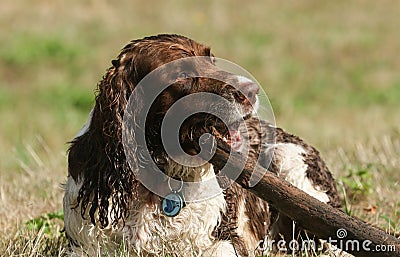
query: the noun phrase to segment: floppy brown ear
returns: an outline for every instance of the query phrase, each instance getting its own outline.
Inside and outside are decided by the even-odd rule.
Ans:
[[[120,55],[118,59],[113,61],[113,65],[107,72],[98,86],[95,106],[88,130],[82,135],[74,139],[71,143],[68,156],[68,173],[81,186],[77,200],[77,205],[70,208],[80,207],[82,217],[87,218],[88,213],[93,224],[98,224],[103,228],[109,225],[110,221],[115,226],[120,220],[124,221],[128,214],[129,206],[138,183],[132,170],[136,160],[130,160],[131,167],[126,160],[122,142],[122,126],[124,111],[130,96],[137,82],[134,54],[129,55],[129,44]]]

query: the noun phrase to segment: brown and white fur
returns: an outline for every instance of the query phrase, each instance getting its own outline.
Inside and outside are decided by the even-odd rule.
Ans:
[[[161,198],[147,189],[135,176],[135,167],[128,163],[122,145],[122,120],[129,97],[139,81],[151,71],[168,62],[188,56],[206,56],[210,58],[210,68],[213,64],[210,49],[185,37],[176,35],[159,35],[133,41],[124,48],[99,84],[95,105],[86,124],[71,142],[68,159],[68,177],[65,185],[64,206],[65,231],[70,244],[70,256],[92,256],[113,255],[121,248],[135,256],[253,256],[261,239],[284,237],[290,241],[292,222],[266,203],[235,184],[226,188],[223,193],[206,200],[188,203],[176,217],[168,217],[161,211]],[[186,181],[202,181],[212,179],[222,187],[229,179],[215,176],[219,172],[209,163],[193,168],[183,166],[168,158],[162,148],[159,132],[159,124],[169,107],[183,96],[198,92],[210,92],[228,99],[232,104],[232,108],[238,108],[242,117],[231,117],[232,119],[245,118],[246,130],[241,131],[241,137],[249,143],[251,156],[260,160],[260,164],[321,201],[336,207],[341,206],[333,178],[316,150],[298,138],[252,116],[258,103],[256,95],[258,88],[248,80],[232,74],[227,79],[239,84],[244,91],[240,92],[226,83],[211,79],[182,77],[158,97],[150,112],[153,121],[146,124],[151,130],[145,135],[153,158],[166,175]],[[223,134],[230,133],[210,116],[197,115],[182,125],[181,143],[186,152],[195,154],[190,135],[198,126]],[[274,154],[271,164],[262,157],[272,150]],[[272,135],[276,137],[276,144],[265,146]],[[231,110],[224,110],[229,116]]]

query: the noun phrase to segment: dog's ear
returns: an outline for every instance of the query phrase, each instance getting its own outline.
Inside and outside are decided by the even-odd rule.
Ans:
[[[82,185],[79,191],[76,205],[70,208],[80,207],[82,217],[86,218],[90,215],[91,223],[99,225],[103,228],[108,226],[111,220],[112,225],[117,225],[120,220],[124,221],[128,214],[129,206],[138,185],[135,175],[135,156],[130,156],[129,165],[125,156],[122,140],[122,132],[124,112],[130,97],[138,81],[137,70],[135,62],[136,55],[132,49],[128,48],[129,44],[119,56],[117,60],[112,61],[113,66],[108,69],[106,74],[98,85],[96,100],[89,126],[86,132],[74,139],[71,143],[68,156],[68,172],[78,185]],[[134,138],[129,142],[134,145]],[[132,128],[131,135],[135,129]],[[136,98],[130,101],[135,102]]]

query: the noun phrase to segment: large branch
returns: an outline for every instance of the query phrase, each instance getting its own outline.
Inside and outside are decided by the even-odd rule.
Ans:
[[[303,228],[322,239],[329,239],[338,240],[336,246],[356,256],[400,256],[400,240],[388,234],[381,230],[370,225],[359,219],[350,217],[343,212],[319,201],[270,172],[265,172],[265,169],[256,164],[254,160],[246,159],[238,153],[230,152],[229,146],[221,140],[217,140],[217,149],[210,162],[221,170],[227,165],[226,170],[237,170],[245,164],[240,176],[235,180],[238,184],[274,206],[277,210],[286,215],[295,221]],[[259,182],[253,187],[249,187],[249,181],[252,174],[262,174]],[[394,246],[395,249],[391,251],[379,252],[375,251],[377,245],[381,250],[383,246]],[[348,232],[346,238],[338,238],[336,234],[339,229],[344,229]],[[349,240],[357,240],[359,244],[359,249],[354,248],[350,245],[355,242]]]

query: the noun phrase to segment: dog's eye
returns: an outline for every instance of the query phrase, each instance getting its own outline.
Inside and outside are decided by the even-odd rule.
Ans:
[[[186,72],[182,72],[178,75],[178,79],[185,79],[190,78],[189,74]]]

